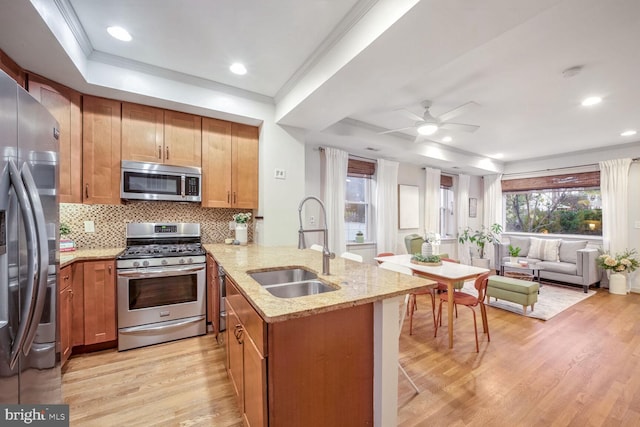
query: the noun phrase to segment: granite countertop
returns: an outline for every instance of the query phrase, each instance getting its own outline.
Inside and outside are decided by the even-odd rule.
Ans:
[[[95,249],[79,249],[74,251],[64,252],[59,252],[59,260],[61,268],[71,264],[76,261],[82,261],[115,258],[125,248],[99,248]]]
[[[424,278],[414,277],[379,268],[377,266],[348,260],[337,257],[330,261],[330,275],[322,275],[322,256],[320,252],[308,249],[302,250],[292,247],[268,247],[253,245],[242,246],[218,244],[206,244],[205,249],[211,254],[238,286],[240,290],[264,319],[271,323],[359,305],[366,304],[404,294],[417,290],[435,286],[435,282]],[[317,273],[319,278],[339,289],[331,292],[294,298],[279,298],[272,295],[247,274],[247,271],[278,268],[279,267],[304,267]]]

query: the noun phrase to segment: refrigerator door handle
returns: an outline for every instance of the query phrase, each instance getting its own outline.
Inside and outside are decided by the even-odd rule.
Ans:
[[[27,254],[28,264],[27,275],[26,300],[21,312],[19,326],[11,347],[9,363],[10,369],[13,369],[19,357],[20,352],[26,339],[30,320],[33,316],[33,312],[35,308],[35,299],[36,295],[34,289],[37,278],[36,266],[39,265],[38,254],[36,250],[38,244],[34,219],[26,190],[14,161],[11,158],[8,163],[11,186],[14,188],[17,197],[25,227],[25,233],[27,241]]]
[[[48,239],[44,212],[36,184],[27,162],[24,162],[21,172],[21,175],[27,191],[31,205],[34,218],[38,244],[37,249],[38,254],[37,259],[39,259],[37,278],[37,289],[35,301],[35,307],[31,318],[28,332],[22,349],[24,356],[28,355],[35,337],[40,320],[43,313],[46,297],[49,264],[48,249]]]

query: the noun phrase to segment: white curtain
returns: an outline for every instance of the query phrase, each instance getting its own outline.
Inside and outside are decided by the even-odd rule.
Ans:
[[[425,229],[425,233],[433,232],[434,233],[439,233],[440,231],[440,182],[441,171],[437,169],[426,168],[425,193],[425,219],[424,223]]]
[[[323,185],[323,199],[325,206],[327,216],[327,220],[326,224],[329,232],[328,237],[329,250],[339,255],[346,252],[346,239],[344,219],[345,215],[345,202],[346,182],[348,163],[348,153],[338,149],[328,147],[323,150],[324,155],[322,183]]]
[[[483,205],[483,224],[485,228],[489,229],[491,225],[495,223],[502,224],[502,210],[503,204],[502,199],[501,180],[502,174],[498,174],[494,175],[488,175],[483,177],[484,184]],[[490,265],[494,266],[494,259],[495,257],[493,245],[489,243],[489,247],[485,247],[485,257],[490,259]]]
[[[599,163],[600,171],[600,184],[602,204],[602,217],[603,249],[613,254],[624,251],[629,248],[628,243],[628,185],[629,171],[632,160],[627,158],[603,161]]]
[[[397,162],[379,159],[377,163],[376,176],[376,187],[375,206],[377,250],[378,253],[387,252],[398,253],[398,175],[399,163]]]
[[[456,219],[458,234],[462,233],[469,223],[469,203],[468,205],[470,182],[470,176],[461,174],[455,179],[456,185]],[[458,243],[457,250],[458,258],[462,264],[471,264],[471,260],[468,243],[462,244]]]

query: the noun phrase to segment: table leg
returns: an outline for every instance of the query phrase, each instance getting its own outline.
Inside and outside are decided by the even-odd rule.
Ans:
[[[454,290],[453,283],[452,281],[447,281],[448,302],[447,306],[448,314],[448,322],[449,344],[449,349],[453,348],[453,324],[454,302],[453,294]]]

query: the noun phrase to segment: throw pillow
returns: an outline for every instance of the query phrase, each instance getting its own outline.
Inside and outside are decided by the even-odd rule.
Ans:
[[[529,237],[511,236],[509,238],[509,245],[514,247],[519,247],[521,250],[519,254],[520,257],[527,257],[529,252],[531,239]]]
[[[559,251],[559,260],[562,262],[577,263],[577,251],[586,248],[588,242],[586,240],[582,241],[567,241],[563,240],[560,246]]]
[[[528,258],[533,258],[542,260],[547,261],[558,261],[558,252],[561,241],[561,239],[545,239],[531,238],[531,242],[528,255]]]

